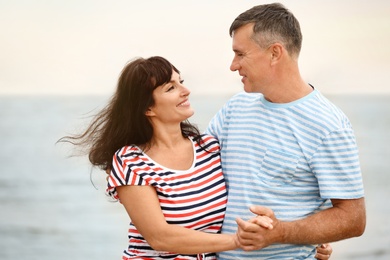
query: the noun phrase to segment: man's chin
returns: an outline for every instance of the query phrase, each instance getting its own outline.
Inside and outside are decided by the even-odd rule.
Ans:
[[[254,92],[253,91],[251,87],[251,86],[244,84],[243,88],[245,92],[250,93]]]

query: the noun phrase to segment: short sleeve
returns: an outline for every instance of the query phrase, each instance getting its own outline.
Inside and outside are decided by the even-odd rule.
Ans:
[[[131,147],[124,147],[114,154],[112,165],[113,167],[108,177],[107,183],[106,194],[116,200],[120,200],[117,193],[116,187],[128,185],[149,185],[147,181],[145,181],[143,177],[140,173],[141,169],[140,165],[144,164],[140,157],[141,153],[137,151],[137,148]]]
[[[328,199],[349,199],[360,198],[364,196],[364,192],[361,172],[359,160],[358,150],[354,134],[351,128],[336,130],[326,136],[313,157],[311,161],[311,166],[318,180],[321,197]]]
[[[218,139],[220,138],[218,138],[222,133],[222,131],[225,119],[227,118],[226,114],[226,110],[227,112],[229,102],[227,102],[213,117],[210,121],[207,128],[206,127],[205,133],[209,135],[213,136]]]
[[[222,145],[222,141],[223,142],[222,138],[224,130],[228,127],[230,120],[232,120],[231,116],[234,111],[241,111],[244,104],[248,104],[252,103],[252,100],[259,97],[258,93],[253,93],[239,92],[227,101],[217,113],[213,117],[210,121],[206,129],[205,133],[213,136],[219,140]]]

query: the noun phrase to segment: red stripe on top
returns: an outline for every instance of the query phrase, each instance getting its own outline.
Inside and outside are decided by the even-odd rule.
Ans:
[[[225,205],[226,203],[225,199],[224,201],[222,201],[213,205],[208,206],[198,210],[192,210],[191,212],[185,213],[174,213],[172,214],[164,213],[165,218],[166,217],[176,217],[174,218],[186,217],[198,214],[199,213],[204,212],[204,211],[212,209],[217,208],[217,206]]]
[[[220,175],[215,175],[211,176],[207,179],[204,180],[204,181],[196,183],[196,184],[186,186],[175,188],[165,188],[164,190],[167,192],[177,192],[190,189],[198,188],[205,185],[206,184],[216,179],[222,178],[221,177],[222,174],[218,174]]]
[[[211,191],[200,196],[197,195],[197,196],[193,198],[183,199],[178,199],[174,201],[166,199],[159,199],[160,203],[169,204],[186,203],[194,201],[198,201],[203,199],[206,198],[210,197],[210,196],[220,192],[226,190],[226,187],[223,185],[216,189]]]

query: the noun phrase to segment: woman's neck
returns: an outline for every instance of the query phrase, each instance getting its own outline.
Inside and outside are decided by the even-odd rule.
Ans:
[[[171,169],[181,170],[185,170],[189,169],[192,165],[194,156],[193,145],[190,139],[183,137],[180,131],[180,134],[165,136],[156,135],[151,141],[149,150],[144,152],[152,159],[159,164]]]

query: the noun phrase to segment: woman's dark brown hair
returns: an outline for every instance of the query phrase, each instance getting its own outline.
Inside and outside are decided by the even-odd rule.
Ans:
[[[155,88],[164,84],[168,83],[171,79],[173,71],[180,73],[178,69],[165,59],[159,56],[155,56],[147,59],[141,58],[134,59],[125,66],[120,75],[116,91],[106,107],[104,108],[95,116],[90,124],[82,134],[74,136],[66,136],[60,139],[59,142],[69,142],[75,145],[80,145],[85,148],[89,156],[89,161],[94,165],[99,167],[104,170],[111,168],[112,159],[115,152],[124,146],[132,144],[142,146],[146,151],[149,147],[153,132],[153,128],[145,113],[148,108],[154,104],[153,96],[152,94]],[[194,136],[199,143],[200,133],[196,126],[192,125],[187,120],[180,123],[183,136]]]

